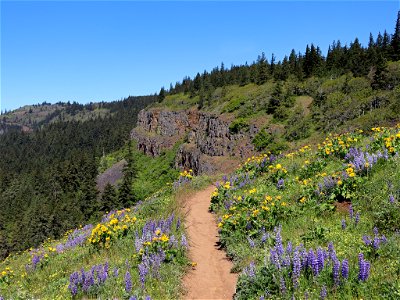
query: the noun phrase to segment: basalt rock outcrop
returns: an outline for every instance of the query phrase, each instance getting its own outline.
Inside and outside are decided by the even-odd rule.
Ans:
[[[245,131],[240,131],[237,133],[231,133],[230,128],[231,120],[227,117],[219,116],[209,113],[200,111],[193,109],[189,110],[173,111],[157,109],[151,109],[149,110],[143,110],[139,112],[137,127],[132,130],[131,134],[131,138],[136,140],[138,149],[147,155],[156,156],[160,155],[163,150],[170,149],[178,142],[182,143],[177,152],[176,159],[176,167],[181,168],[192,169],[196,174],[203,173],[210,173],[214,171],[223,169],[223,157],[228,158],[242,158],[251,154],[254,150],[251,140],[258,131],[257,127],[252,125]]]

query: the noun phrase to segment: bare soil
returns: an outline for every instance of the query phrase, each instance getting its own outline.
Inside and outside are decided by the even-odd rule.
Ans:
[[[197,264],[193,269],[188,272],[183,282],[187,293],[182,297],[185,299],[232,299],[234,294],[237,280],[237,274],[231,273],[232,263],[226,256],[225,252],[219,249],[218,241],[218,232],[215,217],[208,210],[210,203],[210,196],[215,187],[212,186],[191,196],[184,202],[185,217],[190,246],[189,253],[190,259]]]

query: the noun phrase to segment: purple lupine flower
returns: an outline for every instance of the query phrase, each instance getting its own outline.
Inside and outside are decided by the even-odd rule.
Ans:
[[[379,246],[381,242],[381,240],[376,234],[373,240],[372,245],[374,249],[374,250],[378,250]]]
[[[373,231],[374,235],[378,235],[379,232],[377,227],[375,226],[373,229]]]
[[[284,189],[285,186],[284,179],[282,179],[282,178],[278,180],[277,185],[276,185],[278,189]]]
[[[68,287],[70,290],[72,295],[74,296],[76,295],[78,291],[78,287],[77,286],[80,282],[80,277],[78,272],[73,272],[70,276],[70,282]]]
[[[369,236],[364,235],[363,238],[362,238],[366,246],[370,246],[371,245],[371,241]]]
[[[276,235],[275,238],[275,247],[277,251],[278,256],[280,257],[284,252],[284,250],[282,242],[281,231],[281,226],[277,227],[276,228],[275,226],[274,231]]]
[[[137,300],[137,297],[136,296],[132,296],[128,299],[131,300]]]
[[[174,235],[171,235],[169,239],[169,243],[168,241],[170,247],[174,248],[178,248],[178,244],[179,244],[177,240]]]
[[[389,202],[393,204],[395,201],[395,199],[393,195],[391,194],[389,197]]]
[[[342,219],[341,222],[341,226],[344,231],[346,228],[346,223],[345,219]]]
[[[261,243],[264,244],[269,237],[269,234],[265,232],[264,232],[261,238]]]
[[[124,278],[125,282],[125,291],[129,293],[132,289],[132,285],[131,276],[129,271],[127,271]]]
[[[260,296],[259,300],[265,300],[265,298],[262,294],[262,296]],[[0,298],[0,300],[1,300],[1,299]]]
[[[255,243],[248,235],[247,239],[251,248],[254,248],[255,247]]]
[[[386,243],[387,241],[387,239],[385,235],[382,235],[381,237],[381,241],[382,243]]]
[[[360,214],[361,213],[357,212],[355,218],[355,224],[356,226],[359,222],[360,218]]]
[[[146,300],[151,300],[151,297],[150,296],[146,296],[145,299]]]
[[[328,245],[328,253],[330,258],[332,259],[336,257],[336,253],[334,247],[333,242],[329,242]]]
[[[340,261],[338,259],[334,259],[333,261],[333,265],[332,270],[334,284],[337,285],[339,284],[339,277]]]
[[[350,205],[349,210],[349,214],[351,221],[353,219],[354,215],[354,211],[352,205]]]
[[[283,276],[281,276],[280,279],[280,290],[281,294],[285,294],[286,292],[286,284],[285,280]]]
[[[179,230],[180,229],[181,221],[179,217],[176,224],[176,230]]]
[[[40,262],[41,258],[39,255],[34,255],[32,258],[31,262],[32,264],[32,268],[35,269],[36,269],[37,264]]]
[[[295,290],[299,285],[299,280],[301,269],[301,265],[300,256],[298,251],[297,249],[294,253],[293,258],[293,268],[292,277],[293,283]]]
[[[92,270],[88,272],[85,273],[85,279],[83,283],[82,289],[86,292],[88,291],[90,287],[94,285],[94,281],[93,274],[94,269],[92,267]]]
[[[113,272],[114,277],[118,277],[119,271],[118,267],[114,267]]]
[[[146,277],[149,271],[148,266],[143,260],[138,266],[139,272],[140,281],[143,288],[145,283]]]
[[[317,276],[319,273],[319,262],[318,257],[319,256],[315,255],[312,257],[313,259],[311,263],[312,268],[314,276]],[[314,254],[314,252],[311,253]]]
[[[291,254],[293,250],[293,248],[292,243],[289,241],[286,248],[286,252],[287,254]]]
[[[181,240],[181,246],[187,249],[188,247],[188,243],[185,235],[183,234],[182,233]]]
[[[255,267],[255,263],[253,262],[254,261],[250,262],[249,266],[244,269],[244,273],[251,278],[254,278],[256,273]]]
[[[327,297],[327,290],[325,285],[323,285],[320,293],[320,299],[323,300]]]
[[[366,281],[369,275],[370,269],[370,264],[368,261],[364,260],[364,256],[362,252],[358,255],[359,263],[359,272],[358,279],[361,281]]]
[[[318,273],[319,273],[323,270],[325,261],[324,254],[323,250],[320,248],[318,248],[317,251],[318,268]]]
[[[349,266],[347,258],[346,260],[345,258],[342,262],[341,272],[342,276],[344,279],[348,279],[349,273]]]
[[[272,264],[279,270],[281,269],[281,265],[279,259],[278,253],[277,253],[276,249],[272,248],[270,250],[270,259]]]

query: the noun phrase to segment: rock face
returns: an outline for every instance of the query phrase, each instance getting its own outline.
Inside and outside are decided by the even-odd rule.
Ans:
[[[251,126],[249,130],[245,132],[231,133],[229,129],[230,122],[228,119],[208,113],[191,110],[171,111],[156,109],[143,110],[139,113],[137,127],[131,131],[131,138],[137,141],[138,149],[151,156],[158,156],[164,149],[171,149],[178,141],[184,141],[177,152],[176,159],[176,167],[189,169],[193,170],[195,174],[204,173],[209,173],[220,169],[216,162],[215,157],[236,157],[241,158],[250,154],[254,151],[251,141],[258,130],[255,126]]]

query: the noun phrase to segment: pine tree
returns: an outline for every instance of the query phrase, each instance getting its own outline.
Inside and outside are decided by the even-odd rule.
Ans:
[[[159,94],[158,95],[158,102],[160,103],[165,99],[166,93],[164,88],[163,86],[160,90]]]
[[[110,183],[107,183],[107,184],[104,189],[100,202],[100,210],[104,212],[106,211],[110,211],[114,209],[118,209],[122,207],[118,201],[116,190]]]
[[[399,10],[397,17],[396,25],[395,27],[395,31],[393,35],[391,40],[392,52],[392,60],[396,61],[400,59],[400,12]]]
[[[267,82],[268,78],[268,67],[266,58],[264,52],[262,52],[261,56],[258,56],[257,65],[257,74],[256,83],[259,85],[261,85]]]

